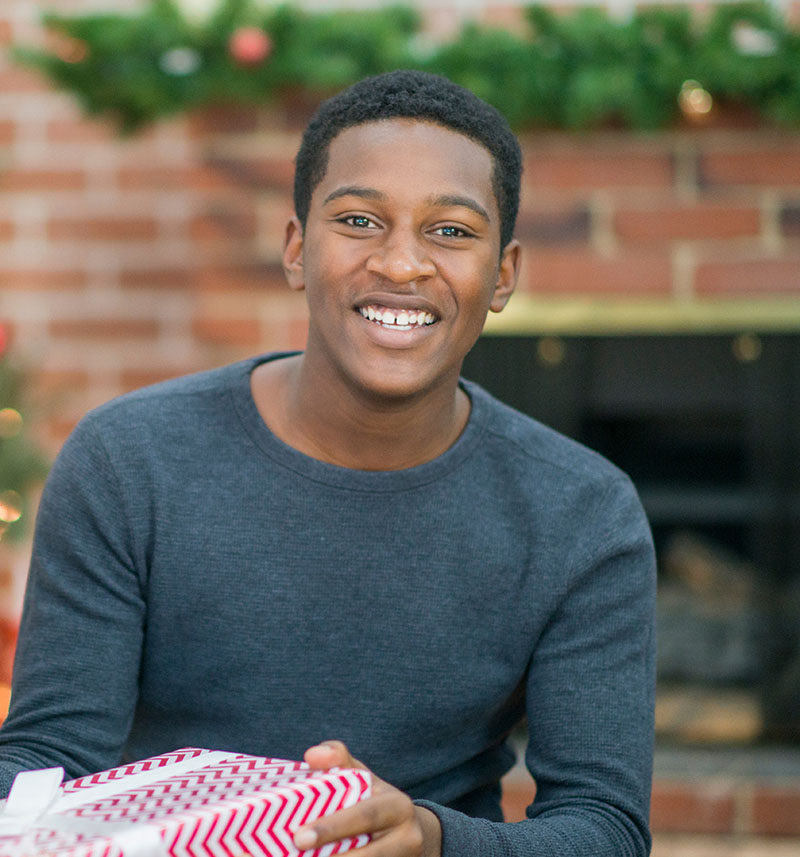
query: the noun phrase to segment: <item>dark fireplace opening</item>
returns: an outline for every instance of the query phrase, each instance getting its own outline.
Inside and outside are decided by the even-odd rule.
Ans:
[[[651,522],[659,561],[658,634],[659,652],[657,734],[662,744],[742,745],[775,742],[800,744],[800,335],[745,333],[730,334],[566,337],[482,337],[466,360],[464,374],[503,400],[606,455],[630,475],[636,485]]]

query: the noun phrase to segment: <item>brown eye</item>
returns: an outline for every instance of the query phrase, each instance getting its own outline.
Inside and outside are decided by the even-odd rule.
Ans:
[[[352,215],[342,218],[342,222],[359,229],[366,229],[374,226],[373,222],[367,217],[358,215]]]
[[[435,233],[445,237],[456,238],[470,237],[470,233],[463,229],[452,225],[448,225],[440,227],[435,230]]]

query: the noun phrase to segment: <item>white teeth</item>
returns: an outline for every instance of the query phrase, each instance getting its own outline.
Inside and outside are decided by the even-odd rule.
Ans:
[[[422,310],[408,310],[402,309],[394,311],[388,309],[380,310],[372,306],[358,307],[360,313],[364,318],[381,323],[384,327],[390,327],[397,330],[410,330],[415,326],[432,325],[436,319],[433,314]]]

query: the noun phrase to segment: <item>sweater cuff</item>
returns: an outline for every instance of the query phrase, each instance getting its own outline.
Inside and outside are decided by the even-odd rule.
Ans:
[[[6,798],[10,790],[16,775],[22,771],[26,770],[24,766],[8,762],[0,762],[0,798]]]
[[[470,817],[460,812],[426,800],[413,800],[414,804],[433,812],[439,819],[442,832],[442,842],[441,851],[442,857],[495,857],[507,857],[507,852],[493,830],[494,823],[484,819]]]

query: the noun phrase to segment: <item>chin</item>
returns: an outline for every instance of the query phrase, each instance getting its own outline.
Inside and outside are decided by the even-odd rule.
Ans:
[[[421,398],[432,392],[450,388],[449,378],[451,373],[423,374],[411,367],[403,367],[407,371],[399,371],[395,361],[395,366],[389,366],[380,369],[374,368],[359,379],[360,389],[369,397],[399,404]],[[458,371],[451,374],[457,383]]]

